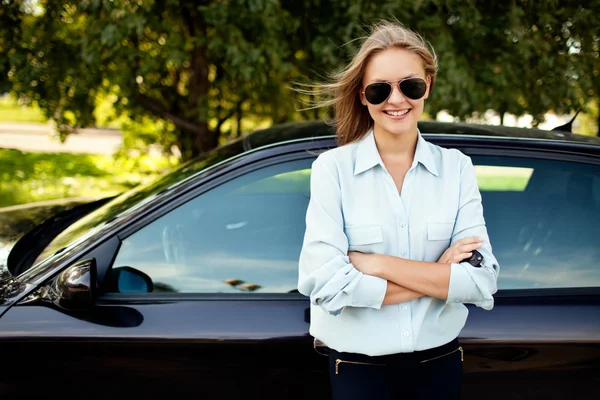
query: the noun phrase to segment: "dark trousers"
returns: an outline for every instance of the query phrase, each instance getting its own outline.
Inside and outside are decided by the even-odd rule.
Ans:
[[[450,400],[460,400],[462,385],[462,349],[456,339],[451,342],[437,348],[409,353],[370,357],[365,355],[352,353],[340,353],[331,348],[329,354],[329,365],[332,395],[333,400],[372,399]]]

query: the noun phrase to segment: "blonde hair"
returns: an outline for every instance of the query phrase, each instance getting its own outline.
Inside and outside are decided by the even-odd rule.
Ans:
[[[360,94],[364,72],[369,61],[375,54],[392,47],[401,48],[414,53],[422,59],[426,77],[430,78],[429,92],[433,89],[438,68],[437,63],[437,57],[431,45],[418,34],[396,21],[382,21],[371,26],[371,32],[368,37],[361,38],[363,41],[362,45],[351,61],[343,70],[332,77],[333,82],[329,83],[301,86],[310,86],[313,90],[299,90],[300,93],[313,95],[324,96],[325,100],[316,103],[312,108],[327,106],[333,106],[334,112],[334,123],[337,133],[338,145],[343,145],[361,139],[374,124],[367,108],[361,103]]]

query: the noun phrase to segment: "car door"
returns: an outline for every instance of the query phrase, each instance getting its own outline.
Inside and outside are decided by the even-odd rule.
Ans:
[[[464,349],[464,399],[563,399],[567,394],[587,397],[596,392],[600,370],[600,244],[600,163],[597,157],[565,142],[563,149],[555,144],[552,148],[522,139],[516,141],[487,139],[456,146],[471,157],[477,174],[488,231],[494,254],[501,265],[494,310],[486,311],[469,305],[469,318],[460,336]]]
[[[0,379],[0,391],[11,396],[44,394],[52,387],[95,398],[106,398],[128,394],[138,397],[191,396],[203,398],[324,399],[329,395],[326,358],[316,352],[308,332],[308,300],[297,292],[297,263],[304,232],[304,217],[309,198],[310,167],[314,156],[302,152],[249,165],[220,177],[217,184],[208,184],[166,206],[168,210],[152,214],[122,231],[90,254],[101,264],[109,259],[110,269],[97,271],[102,283],[94,309],[85,311],[68,311],[33,302],[15,306],[2,317],[3,337],[11,337],[11,351],[18,355]],[[152,291],[148,292],[128,277],[141,275],[147,278]]]

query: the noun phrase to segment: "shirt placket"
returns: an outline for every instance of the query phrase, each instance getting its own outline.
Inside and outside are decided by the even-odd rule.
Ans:
[[[413,165],[404,178],[401,195],[398,191],[392,177],[382,164],[386,190],[394,211],[398,253],[398,257],[409,259],[410,255],[409,228],[409,216],[410,204],[414,183],[414,167]],[[410,302],[407,302],[402,304],[398,304],[399,319],[398,324],[400,336],[401,352],[407,352],[414,351],[413,329],[411,316],[412,312]]]
[[[404,211],[404,215],[397,224],[398,236],[398,245],[401,250],[401,258],[410,259],[409,220],[410,210],[413,191],[417,169],[416,164],[413,164],[407,173],[404,179],[400,198]],[[398,305],[399,311],[399,321],[402,328],[401,345],[402,352],[411,352],[415,350],[414,340],[414,336],[412,318],[412,309],[410,301]]]

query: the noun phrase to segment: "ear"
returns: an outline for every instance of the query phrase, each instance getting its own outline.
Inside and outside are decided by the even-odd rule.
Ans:
[[[429,96],[432,88],[431,85],[431,77],[430,75],[426,77],[427,89],[425,96],[424,95],[423,99],[427,99]]]
[[[364,92],[363,90],[359,90],[359,94],[360,100],[363,106],[367,106],[368,102],[367,102],[365,97]]]

